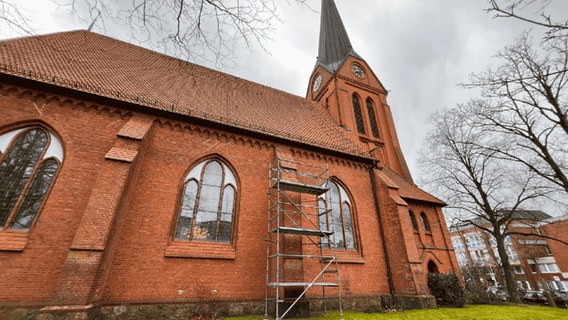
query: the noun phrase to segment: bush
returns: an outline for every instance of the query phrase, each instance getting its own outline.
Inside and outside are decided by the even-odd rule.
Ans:
[[[455,273],[440,274],[438,273],[428,273],[428,286],[432,294],[436,297],[437,301],[440,306],[457,307],[463,307],[465,304],[465,291],[459,279]]]
[[[463,276],[465,281],[466,299],[466,304],[498,304],[503,302],[488,291],[488,287],[484,282],[479,280],[484,278],[488,272],[486,268],[474,266],[472,267],[467,267],[461,268],[461,272]]]

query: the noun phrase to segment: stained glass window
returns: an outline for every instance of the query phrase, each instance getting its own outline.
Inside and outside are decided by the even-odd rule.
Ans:
[[[38,214],[49,190],[53,183],[63,157],[61,144],[54,135],[41,128],[34,127],[16,130],[0,135],[0,230],[12,229],[21,230],[29,230]]]
[[[328,192],[318,199],[319,223],[321,229],[333,231],[332,242],[328,241],[326,238],[322,238],[322,243],[324,247],[332,248],[332,245],[339,249],[355,250],[355,240],[353,226],[351,201],[345,190],[341,186],[334,182],[330,182],[330,187]]]
[[[233,223],[236,195],[236,179],[231,170],[224,164],[216,160],[207,160],[194,167],[187,176],[183,191],[183,196],[175,239],[184,240],[192,240],[230,242],[232,238]]]

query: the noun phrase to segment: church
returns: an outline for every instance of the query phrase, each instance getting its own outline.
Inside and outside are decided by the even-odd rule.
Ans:
[[[0,41],[0,271],[3,283],[0,292],[0,318],[37,319],[60,314],[88,319],[187,319],[190,313],[207,312],[222,315],[262,314],[272,318],[285,318],[330,310],[368,310],[398,306],[406,309],[436,307],[436,301],[427,287],[427,273],[459,272],[442,209],[446,203],[415,186],[402,153],[384,86],[365,60],[355,52],[333,0],[322,0],[318,57],[303,98],[88,31],[72,31]]]

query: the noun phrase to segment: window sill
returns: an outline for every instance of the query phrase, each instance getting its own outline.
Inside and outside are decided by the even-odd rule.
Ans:
[[[167,248],[165,253],[165,257],[192,258],[233,260],[236,258],[236,252],[233,246],[229,243],[215,243],[195,241],[179,241],[179,240],[171,243]]]
[[[343,263],[348,264],[346,263],[355,264],[362,264],[365,262],[363,258],[359,252],[354,250],[348,251],[337,250],[336,253],[338,259],[338,263],[342,264]],[[333,256],[334,254],[333,250],[324,250],[323,253],[326,256]]]
[[[0,251],[23,251],[27,243],[28,239],[28,232],[18,231],[0,231]]]

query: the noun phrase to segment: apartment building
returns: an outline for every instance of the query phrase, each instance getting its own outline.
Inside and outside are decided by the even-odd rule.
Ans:
[[[522,290],[568,290],[568,258],[566,253],[568,238],[568,215],[557,217],[553,217],[543,211],[533,210],[521,210],[515,213],[515,219],[509,226],[508,230],[511,234],[505,238],[505,247],[518,288]],[[504,285],[503,273],[495,239],[490,233],[483,229],[483,224],[480,228],[472,225],[464,226],[452,226],[450,230],[452,242],[458,263],[464,274],[467,268],[480,268],[482,276],[480,280],[488,286],[495,286]]]

